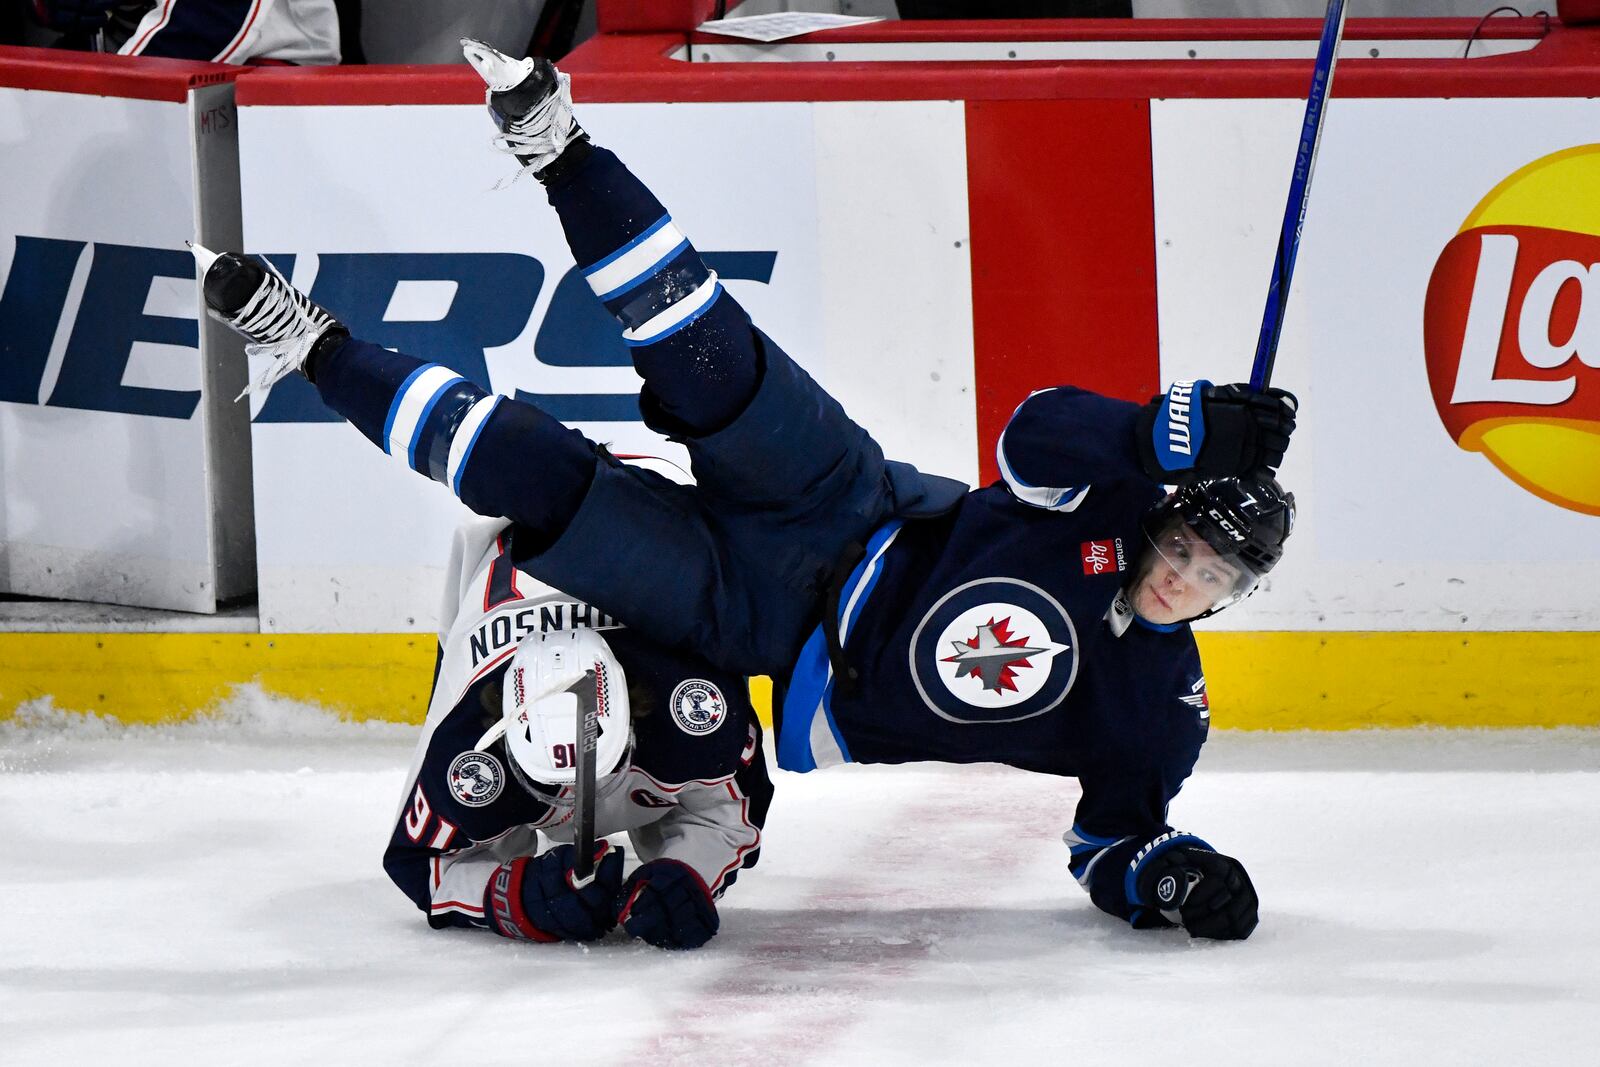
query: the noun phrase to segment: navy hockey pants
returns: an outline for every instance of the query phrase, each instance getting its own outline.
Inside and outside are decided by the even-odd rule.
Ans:
[[[784,677],[819,620],[831,581],[848,551],[891,519],[941,513],[958,501],[967,487],[885,460],[877,443],[763,333],[717,281],[656,199],[610,152],[597,148],[549,191],[578,264],[597,296],[618,320],[644,385],[639,402],[647,425],[686,446],[698,484],[683,487],[658,475],[619,464],[588,440],[530,403],[495,397],[445,368],[353,338],[318,360],[315,379],[321,398],[387,452],[450,487],[476,512],[516,521],[515,561],[556,587],[595,606],[656,641],[703,656],[724,669]]]
[[[651,193],[609,152],[596,148],[585,165],[550,193],[573,252],[598,295],[620,322],[645,385],[640,401],[646,423],[688,448],[697,485],[684,487],[644,471],[602,460],[580,505],[553,546],[525,563],[542,579],[601,608],[653,639],[694,652],[727,669],[783,676],[820,618],[830,579],[847,549],[893,517],[937,513],[950,507],[967,487],[885,459],[879,446],[837,403],[750,321],[744,309],[716,282]]]

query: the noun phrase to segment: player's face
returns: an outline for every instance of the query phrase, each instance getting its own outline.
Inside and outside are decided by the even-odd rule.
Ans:
[[[1196,618],[1231,596],[1241,575],[1240,569],[1223,559],[1189,525],[1178,524],[1156,535],[1152,550],[1146,552],[1145,565],[1128,596],[1134,611],[1149,622],[1166,625]]]

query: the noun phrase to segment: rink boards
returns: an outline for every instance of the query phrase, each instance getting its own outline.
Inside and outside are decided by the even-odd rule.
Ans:
[[[1600,230],[1578,206],[1600,195],[1586,152],[1600,103],[1582,98],[1385,98],[1364,92],[1330,110],[1278,366],[1278,382],[1302,396],[1303,420],[1281,478],[1299,496],[1300,528],[1269,589],[1206,625],[1201,639],[1219,724],[1248,727],[1600,723],[1600,699],[1589,677],[1600,616],[1589,590],[1600,586],[1599,501],[1591,496],[1600,355],[1586,245]],[[1068,381],[1139,400],[1173,377],[1247,377],[1302,105],[1274,88],[1267,98],[1018,98],[1007,92],[948,99],[619,101],[613,83],[578,77],[585,125],[644,176],[751,314],[897,456],[972,482],[993,479],[992,442],[1012,409],[1032,388]],[[536,184],[508,178],[466,72],[431,71],[341,99],[340,72],[307,83],[273,71],[240,78],[238,119],[242,237],[369,338],[453,365],[494,390],[527,394],[616,449],[682,455],[638,422],[626,355],[594,312]],[[43,692],[65,705],[155,718],[200,708],[242,678],[368,717],[419,716],[449,532],[465,513],[449,494],[373,449],[292,380],[249,411],[260,634],[10,634],[0,672],[0,714]],[[0,402],[0,419],[56,414],[44,394],[37,405]],[[102,501],[109,513],[149,499],[131,479],[128,501]],[[75,216],[71,233],[94,239],[95,221]]]
[[[1224,729],[1321,730],[1425,726],[1512,727],[1597,726],[1592,671],[1597,641],[1589,632],[1207,632],[1196,633],[1205,666],[1214,725]],[[270,693],[325,706],[353,719],[421,722],[436,652],[431,634],[12,633],[0,635],[7,656],[0,668],[1,720],[24,702],[49,696],[55,708],[108,712],[128,722],[172,722],[214,708],[246,681]],[[771,682],[755,677],[750,688],[758,714],[770,725]]]

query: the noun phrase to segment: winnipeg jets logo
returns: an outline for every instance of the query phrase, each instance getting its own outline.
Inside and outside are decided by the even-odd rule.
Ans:
[[[1013,579],[994,578],[968,583],[945,595],[928,611],[914,633],[910,649],[913,681],[928,707],[943,718],[960,723],[1011,722],[1045,713],[1062,701],[1076,677],[1076,635],[1070,619],[1055,599],[1036,586]]]
[[[978,679],[987,691],[1017,691],[1015,680],[1017,670],[1031,668],[1030,657],[1050,651],[1049,646],[1030,646],[1026,637],[1011,641],[1010,617],[997,621],[991,618],[989,622],[978,627],[976,636],[964,641],[954,641],[955,654],[944,658],[941,662],[957,664],[956,675],[958,679],[970,676]]]

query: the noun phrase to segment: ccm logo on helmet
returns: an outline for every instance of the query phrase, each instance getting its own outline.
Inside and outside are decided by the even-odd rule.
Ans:
[[[1241,542],[1245,540],[1245,536],[1234,523],[1227,518],[1217,509],[1213,507],[1208,509],[1208,517],[1230,537],[1234,542]]]

